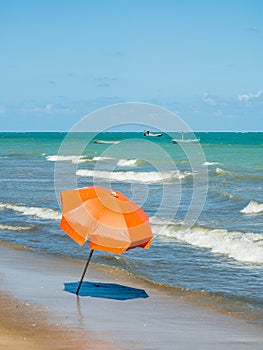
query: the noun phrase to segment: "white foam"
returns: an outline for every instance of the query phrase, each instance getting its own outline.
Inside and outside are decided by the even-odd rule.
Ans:
[[[152,183],[161,183],[166,182],[170,183],[176,181],[184,179],[186,177],[192,174],[188,172],[183,173],[179,171],[155,172],[140,172],[126,171],[128,172],[120,171],[111,171],[113,172],[108,171],[88,170],[78,169],[76,175],[84,177],[91,177],[104,179],[108,181],[118,181],[129,182]]]
[[[99,156],[95,156],[91,159],[88,160],[91,161],[104,161],[113,160],[116,158],[108,157]]]
[[[216,162],[209,162],[207,161],[202,164],[205,166],[216,165],[220,163]]]
[[[142,161],[139,159],[120,159],[117,164],[118,166],[127,167],[131,167],[139,165],[139,163]]]
[[[20,213],[23,215],[29,216],[33,216],[37,217],[41,219],[50,220],[60,220],[61,218],[61,213],[52,209],[49,208],[33,207],[20,206],[6,203],[7,204],[0,203],[0,209],[3,209],[12,210],[16,212]]]
[[[219,175],[226,175],[229,174],[227,175],[231,174],[231,172],[224,170],[218,167],[216,169],[216,174]]]
[[[116,144],[120,143],[120,140],[94,140],[95,143],[102,144]]]
[[[29,227],[23,226],[25,227],[21,226],[12,226],[10,225],[0,224],[0,230],[17,231],[27,231],[34,230],[34,227],[32,226],[27,226]]]
[[[159,222],[155,220],[155,224],[152,224],[153,234],[160,237],[162,236],[175,239],[197,247],[210,249],[212,253],[222,254],[241,262],[263,264],[263,234],[246,233],[235,231],[231,231],[220,229],[211,229],[203,227],[196,227],[183,229],[182,226],[168,225],[163,225],[162,221]]]
[[[258,214],[263,213],[263,204],[253,200],[251,201],[250,201],[248,205],[241,210],[240,212],[246,214]]]
[[[87,161],[84,156],[75,156],[73,155],[69,156],[54,155],[50,156],[46,156],[46,160],[49,161],[55,162],[64,161],[71,161],[71,162],[76,164]]]
[[[78,164],[83,163],[88,161],[89,160],[85,158],[81,156],[81,157],[76,158],[72,159],[72,163],[74,164]]]

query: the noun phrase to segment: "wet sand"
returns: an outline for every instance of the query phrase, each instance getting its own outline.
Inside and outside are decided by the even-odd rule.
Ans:
[[[90,345],[90,340],[85,333],[78,332],[68,328],[51,324],[47,318],[47,315],[37,307],[28,303],[22,302],[8,295],[0,293],[0,306],[1,310],[0,329],[0,349],[40,350],[51,349],[74,349],[75,345],[79,349],[94,349]]]
[[[83,262],[20,250],[5,246],[0,246],[1,265],[0,270],[0,289],[4,292],[1,296],[0,349],[43,349],[49,349],[52,342],[52,349],[86,349],[131,350],[177,349],[188,350],[197,349],[208,350],[214,349],[247,350],[263,348],[263,331],[253,325],[196,304],[187,302],[168,293],[127,275],[105,273],[102,268],[97,269],[92,264],[88,270],[79,298],[74,293],[83,268]]]

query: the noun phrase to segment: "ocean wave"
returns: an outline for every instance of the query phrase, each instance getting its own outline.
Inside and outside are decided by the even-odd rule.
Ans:
[[[115,161],[117,164],[117,166],[126,167],[130,167],[137,166],[142,163],[142,159],[119,159],[111,157],[101,156],[95,156],[91,158],[89,158],[86,156],[76,156],[72,155],[66,156],[56,155],[52,155],[50,156],[46,156],[46,160],[48,161],[55,162],[72,162],[73,164],[77,164],[87,162],[102,162]]]
[[[6,203],[5,204],[1,203],[0,204],[0,209],[12,210],[26,216],[33,216],[46,220],[60,220],[61,218],[61,213],[55,210],[48,208],[34,207],[20,206],[12,204]]]
[[[202,164],[205,166],[216,165],[220,163],[216,162],[209,162],[207,161]]]
[[[246,214],[258,214],[263,213],[263,204],[253,200],[251,200],[248,205],[241,210],[240,211],[241,213]]]
[[[238,172],[234,172],[222,169],[222,168],[217,167],[215,170],[215,175],[218,176],[227,176],[231,178],[238,179],[248,179],[256,181],[262,181],[263,179],[263,178],[262,174],[254,174]]]
[[[216,174],[219,175],[232,175],[234,174],[229,171],[222,169],[218,167],[216,169]]]
[[[224,190],[219,192],[220,196],[222,196],[224,198],[228,198],[235,201],[241,201],[243,198],[240,196],[234,193],[230,193]],[[218,197],[218,195],[216,192],[216,196]]]
[[[94,140],[94,143],[101,144],[116,144],[120,143],[120,140]]]
[[[89,159],[87,160],[91,162],[96,161],[94,162],[101,161],[107,161],[114,160],[116,159],[111,157],[97,156],[92,157],[94,158]]]
[[[71,162],[74,164],[78,164],[86,162],[99,162],[112,161],[117,160],[116,158],[100,156],[95,156],[91,158],[90,158],[87,156],[81,156],[71,155],[65,156],[57,155],[53,155],[51,156],[47,156],[45,157],[47,161],[56,162]]]
[[[144,183],[170,183],[176,181],[185,179],[187,177],[192,175],[192,173],[188,172],[173,171],[151,172],[140,172],[126,171],[128,172],[122,171],[111,171],[113,172],[108,171],[90,170],[78,169],[76,175],[84,177],[89,177],[100,178],[109,181],[137,182]]]
[[[57,155],[53,155],[51,156],[46,156],[46,160],[48,161],[57,162],[66,161],[70,161],[75,164],[77,164],[82,163],[87,161],[87,160],[85,156],[65,156]]]
[[[155,218],[155,223],[152,223],[152,227],[154,235],[160,237],[164,237],[177,240],[200,248],[210,249],[212,253],[226,255],[227,257],[243,263],[250,263],[263,264],[263,235],[254,233],[245,233],[237,231],[230,231],[222,229],[213,229],[201,226],[197,226],[190,228],[185,228],[181,225],[178,225],[173,222],[167,225],[163,224],[161,219],[159,223]]]
[[[14,226],[10,225],[0,224],[0,230],[2,231],[6,230],[11,231],[31,231],[36,229],[36,227],[32,226],[27,226],[29,227],[23,226]]]
[[[89,159],[86,160],[89,162],[103,162],[112,161],[118,164],[117,165],[117,166],[126,167],[131,167],[140,165],[142,162],[142,160],[140,159],[119,159],[111,157],[99,156],[94,156],[93,158]]]
[[[142,162],[142,160],[140,159],[120,159],[117,164],[118,166],[125,167],[131,167],[140,165]]]

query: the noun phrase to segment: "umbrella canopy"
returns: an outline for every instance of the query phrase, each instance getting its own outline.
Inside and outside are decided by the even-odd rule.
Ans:
[[[81,246],[89,239],[91,251],[76,292],[78,296],[81,285],[94,250],[100,250],[120,254],[130,249],[138,247],[149,248],[153,237],[147,214],[136,204],[121,193],[97,186],[93,186],[74,190],[65,191],[61,192],[62,216],[60,227],[75,241]]]
[[[62,218],[60,226],[70,237],[80,245],[82,245],[89,240],[91,249],[100,250],[120,254],[130,249],[138,247],[149,248],[153,237],[147,214],[136,204],[121,193],[97,186],[94,186],[61,192],[62,212]]]

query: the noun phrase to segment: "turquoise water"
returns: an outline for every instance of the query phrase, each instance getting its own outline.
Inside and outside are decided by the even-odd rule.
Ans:
[[[173,286],[208,292],[232,300],[240,301],[249,308],[263,308],[263,133],[195,133],[200,143],[174,144],[171,138],[180,138],[179,134],[166,134],[159,138],[145,138],[142,133],[113,133],[99,134],[75,133],[65,139],[66,133],[0,133],[0,161],[1,165],[0,188],[0,240],[28,247],[37,251],[63,255],[70,258],[87,259],[88,245],[80,248],[59,229],[60,209],[57,199],[60,191],[74,185],[81,187],[96,184],[120,191],[141,205],[150,217],[154,238],[150,250],[135,249],[120,256],[96,252],[93,261],[122,268],[153,281]],[[186,227],[189,209],[194,220]],[[190,210],[194,192],[196,193],[195,206]]]

